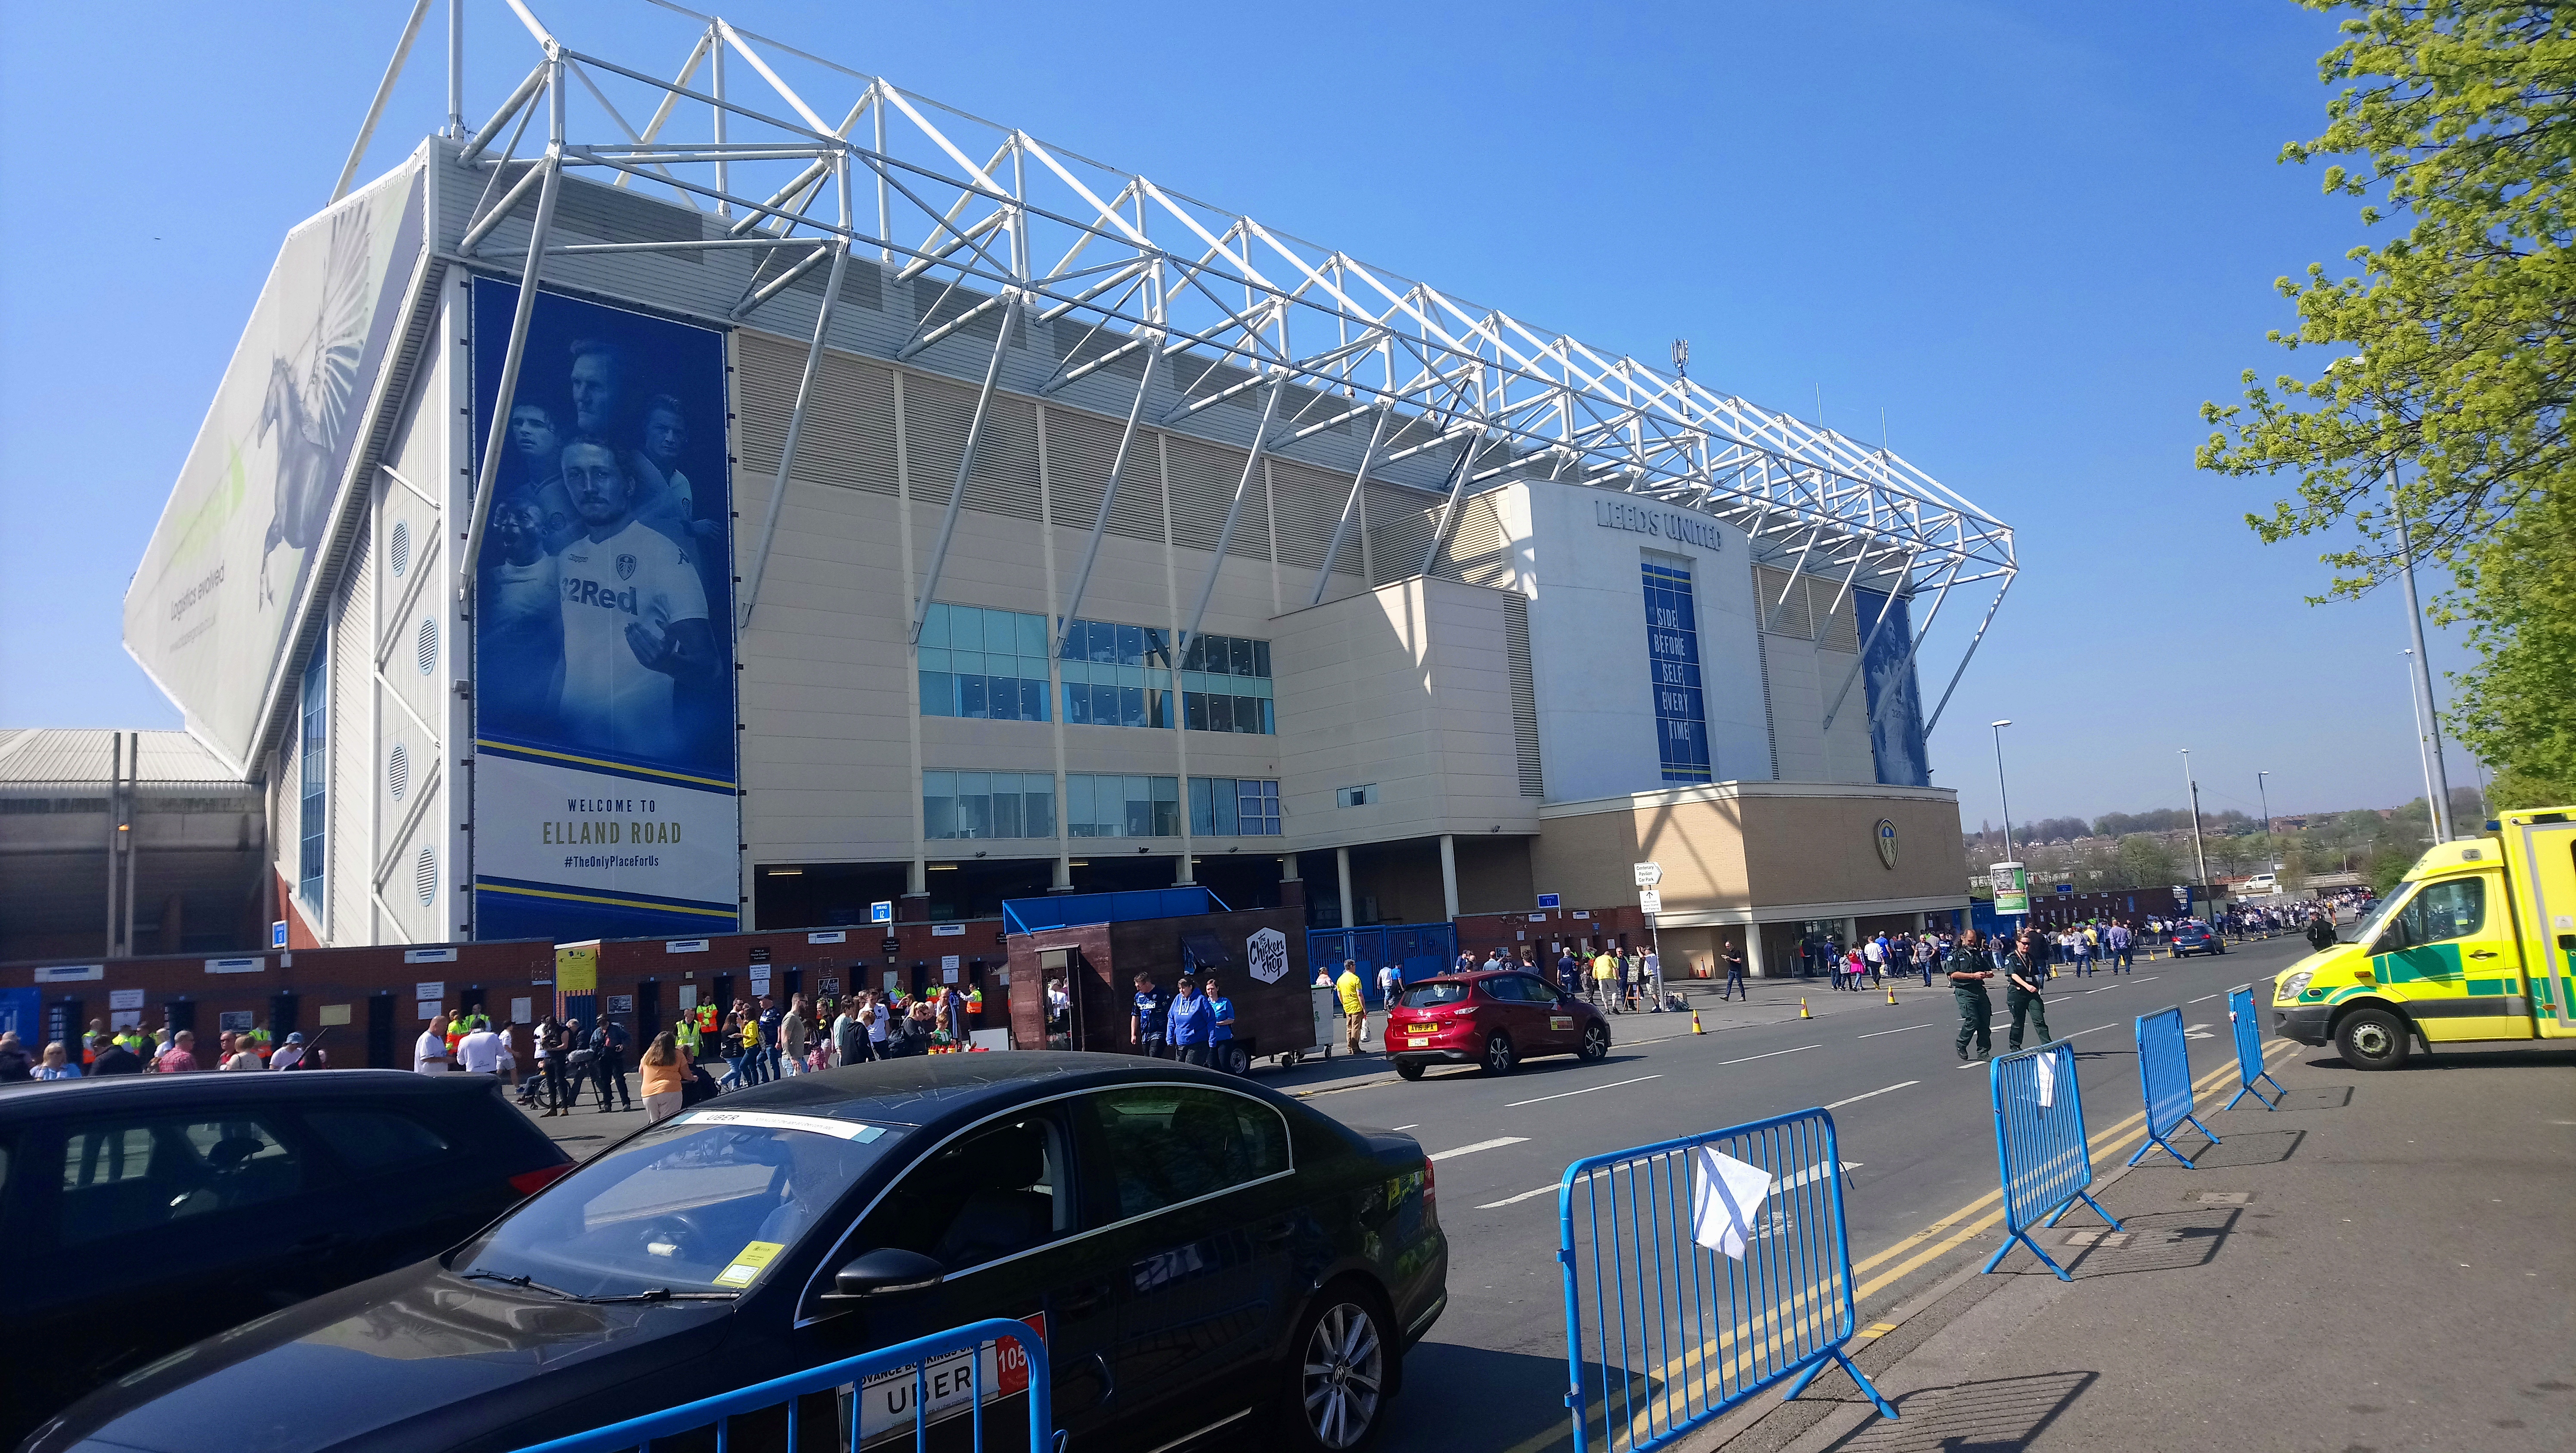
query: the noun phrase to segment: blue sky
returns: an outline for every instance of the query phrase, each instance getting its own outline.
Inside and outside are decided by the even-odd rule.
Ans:
[[[2180,803],[2180,747],[2192,747],[2207,808],[2255,807],[2255,772],[2269,768],[2276,812],[2398,802],[2421,793],[2398,594],[2311,609],[2326,576],[2314,545],[2261,546],[2240,520],[2276,489],[2194,471],[2200,402],[2233,397],[2240,369],[2279,370],[2263,332],[2291,321],[2271,283],[2360,240],[2351,203],[2319,196],[2316,172],[2274,164],[2281,143],[2320,130],[2332,21],[2276,0],[2157,4],[1311,4],[1244,11],[1196,3],[823,5],[747,0],[728,17],[949,103],[1605,348],[1660,362],[1672,337],[1691,339],[1695,378],[1896,450],[2016,527],[2023,572],[1930,743],[1936,784],[1959,788],[1966,824],[1996,815],[1991,720],[2004,716],[2017,815],[2091,814]],[[0,181],[17,206],[0,258],[0,725],[176,726],[177,717],[119,645],[121,593],[285,230],[323,204],[408,5],[387,3],[201,8],[95,0],[12,13],[0,55]],[[547,23],[594,49],[669,70],[681,54],[625,39],[670,24],[634,0],[530,0]],[[380,171],[442,119],[443,0],[369,159]],[[479,117],[534,59],[503,5],[471,0],[469,114]],[[1937,697],[1957,650],[1926,646],[1926,696]],[[2462,653],[2437,637],[2435,666],[2457,669]]]

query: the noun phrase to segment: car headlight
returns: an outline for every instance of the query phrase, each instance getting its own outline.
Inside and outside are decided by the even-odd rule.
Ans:
[[[2294,973],[2282,981],[2276,993],[2276,1002],[2295,1000],[2312,979],[2313,971],[2302,970]]]

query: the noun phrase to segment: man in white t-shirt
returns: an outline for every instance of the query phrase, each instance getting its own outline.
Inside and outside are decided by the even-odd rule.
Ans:
[[[505,1051],[505,1040],[486,1022],[462,1038],[457,1047],[457,1061],[466,1073],[496,1074]]]
[[[559,714],[569,736],[603,751],[667,755],[679,749],[680,733],[673,709],[673,683],[714,684],[722,667],[695,564],[669,537],[634,519],[634,488],[615,448],[585,435],[562,449],[562,478],[585,529],[559,556],[564,663]]]

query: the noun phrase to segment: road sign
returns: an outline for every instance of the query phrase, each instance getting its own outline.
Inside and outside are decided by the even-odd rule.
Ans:
[[[878,901],[871,904],[869,923],[874,924],[888,924],[892,922],[893,906],[892,901]]]
[[[1660,893],[1656,888],[1642,888],[1639,894],[1641,911],[1646,914],[1656,915],[1662,912]]]
[[[1554,893],[1543,893],[1536,895],[1536,907],[1543,910],[1557,909],[1561,907],[1561,895]]]
[[[1639,888],[1652,888],[1660,883],[1661,871],[1659,863],[1650,861],[1634,865],[1635,883]]]

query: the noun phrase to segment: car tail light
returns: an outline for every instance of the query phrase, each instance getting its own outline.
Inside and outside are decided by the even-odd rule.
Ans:
[[[1436,1164],[1426,1157],[1423,1170],[1423,1186],[1422,1197],[1425,1208],[1430,1209],[1436,1202]]]
[[[515,1191],[524,1196],[532,1194],[575,1169],[574,1163],[568,1161],[519,1173],[508,1177],[507,1184]]]

